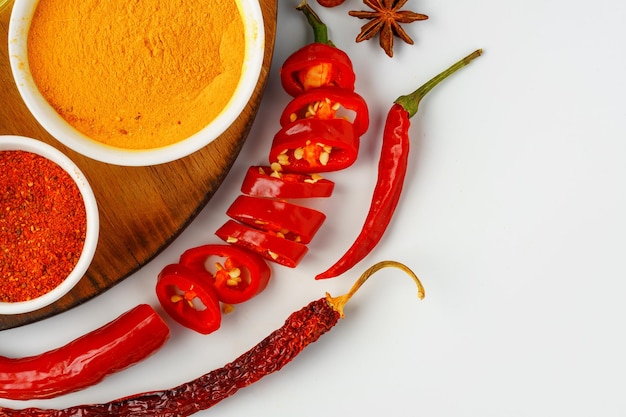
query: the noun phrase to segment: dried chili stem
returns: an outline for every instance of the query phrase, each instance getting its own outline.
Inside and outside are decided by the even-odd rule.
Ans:
[[[418,298],[422,300],[425,296],[425,290],[421,282],[415,273],[408,267],[400,262],[388,260],[379,262],[373,265],[366,270],[353,285],[349,292],[343,295],[335,297],[331,297],[329,293],[326,293],[326,298],[328,302],[340,315],[342,319],[344,316],[343,310],[345,305],[358,290],[368,279],[371,276],[381,269],[388,267],[392,267],[400,269],[408,274],[415,282],[418,288]]]

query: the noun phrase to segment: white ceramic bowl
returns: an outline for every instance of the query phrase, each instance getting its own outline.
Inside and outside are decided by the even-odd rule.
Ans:
[[[34,311],[49,305],[56,301],[72,289],[84,275],[92,261],[97,245],[99,233],[99,214],[96,199],[90,186],[84,175],[76,165],[63,153],[50,145],[34,139],[18,136],[0,136],[0,151],[13,150],[22,150],[38,154],[54,162],[65,170],[77,184],[83,199],[86,211],[86,237],[81,254],[76,265],[72,271],[61,284],[51,291],[32,300],[20,302],[0,302],[0,314],[19,314]]]
[[[256,87],[262,66],[264,54],[265,40],[263,17],[258,0],[238,0],[244,22],[245,34],[245,45],[244,66],[241,78],[234,94],[224,110],[207,126],[195,134],[172,145],[151,149],[133,150],[109,146],[89,138],[79,132],[64,120],[52,107],[40,93],[35,84],[28,65],[27,36],[31,20],[39,0],[22,0],[14,3],[10,21],[8,37],[10,62],[14,78],[20,93],[27,107],[40,124],[54,137],[68,147],[86,156],[99,161],[123,166],[146,166],[164,163],[182,158],[204,147],[223,133],[239,116],[249,101]]]

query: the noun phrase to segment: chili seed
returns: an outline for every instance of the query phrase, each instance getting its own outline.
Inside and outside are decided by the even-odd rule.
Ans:
[[[289,156],[286,154],[279,154],[277,158],[280,165],[289,165]]]
[[[329,161],[330,155],[328,152],[322,152],[320,155],[320,163],[324,166],[326,166],[327,165]]]

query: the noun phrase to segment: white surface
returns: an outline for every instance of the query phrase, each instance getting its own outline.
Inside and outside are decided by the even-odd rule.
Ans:
[[[331,38],[351,55],[357,71],[357,91],[369,101],[372,122],[356,165],[340,173],[326,175],[337,182],[335,194],[328,200],[310,202],[330,215],[300,266],[295,270],[274,266],[273,280],[264,293],[226,317],[219,332],[204,337],[172,324],[172,339],[155,356],[84,391],[53,400],[20,403],[3,400],[0,405],[56,407],[110,400],[144,390],[167,388],[227,363],[281,325],[287,315],[329,291],[335,295],[345,292],[365,266],[388,257],[405,262],[419,274],[428,292],[423,302],[417,300],[413,283],[400,272],[385,269],[364,286],[347,307],[345,320],[278,373],[264,379],[198,416],[300,416],[377,414],[440,417],[477,416],[623,416],[626,367],[623,322],[626,315],[626,276],[623,258],[626,247],[626,163],[625,58],[620,45],[625,36],[626,4],[616,0],[594,3],[536,0],[524,2],[411,0],[406,7],[429,15],[431,19],[404,26],[417,44],[409,46],[397,41],[393,60],[386,57],[375,41],[357,44],[353,41],[363,22],[346,15],[348,10],[364,8],[360,1],[350,0],[337,9],[316,9],[329,25]],[[140,302],[157,303],[152,289],[158,271],[189,247],[219,240],[212,234],[226,220],[225,211],[237,195],[247,166],[265,161],[282,106],[288,101],[278,82],[278,66],[293,51],[311,39],[300,14],[292,9],[297,1],[280,1],[276,52],[266,96],[246,146],[223,186],[189,229],[155,260],[112,290],[70,312],[25,327],[0,332],[1,354],[21,356],[53,348],[103,323]],[[346,276],[317,283],[312,277],[329,266],[356,236],[370,200],[383,118],[391,102],[479,46],[485,54],[441,85],[424,100],[410,132],[414,142],[405,190],[392,224],[377,249]]]

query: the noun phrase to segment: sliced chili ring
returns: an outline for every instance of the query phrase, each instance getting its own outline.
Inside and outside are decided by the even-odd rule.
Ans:
[[[352,122],[354,127],[355,135],[360,136],[366,132],[369,126],[369,116],[367,104],[361,96],[353,91],[334,87],[320,87],[322,88],[311,89],[293,98],[286,106],[280,118],[280,123],[283,127],[288,125],[298,119],[307,118],[315,118],[326,120],[343,117]]]
[[[317,210],[307,207],[280,200],[240,195],[235,200],[225,213],[232,218],[248,225],[289,240],[306,244],[310,242],[326,218],[325,214]]]
[[[178,323],[201,334],[208,334],[218,329],[221,324],[221,313],[219,300],[207,273],[203,274],[193,270],[181,264],[169,264],[159,273],[156,286],[156,295],[163,309]]]
[[[226,242],[234,245],[257,253],[269,260],[291,268],[296,267],[308,250],[307,246],[301,243],[294,242],[232,220],[229,220],[214,233]]]
[[[271,275],[271,271],[266,261],[259,255],[232,245],[216,244],[208,244],[189,249],[181,255],[179,262],[192,270],[210,274],[210,279],[220,301],[229,304],[236,304],[249,300],[264,290],[268,284]]]
[[[281,167],[275,171],[269,166],[251,166],[247,171],[241,187],[242,193],[253,196],[272,198],[298,198],[331,197],[334,187],[334,182],[323,178],[318,174],[307,174],[287,173],[283,172]]]
[[[306,173],[330,172],[344,169],[353,164],[357,159],[359,146],[359,139],[355,132],[352,124],[346,120],[342,119],[321,120],[317,119],[300,119],[282,128],[274,137],[269,156],[270,164],[280,164],[286,172]]]
[[[311,88],[326,86],[334,86],[354,91],[355,77],[352,62],[345,52],[331,45],[320,43],[311,43],[297,50],[286,59],[280,70],[281,83],[285,91],[290,95],[295,97]]]

